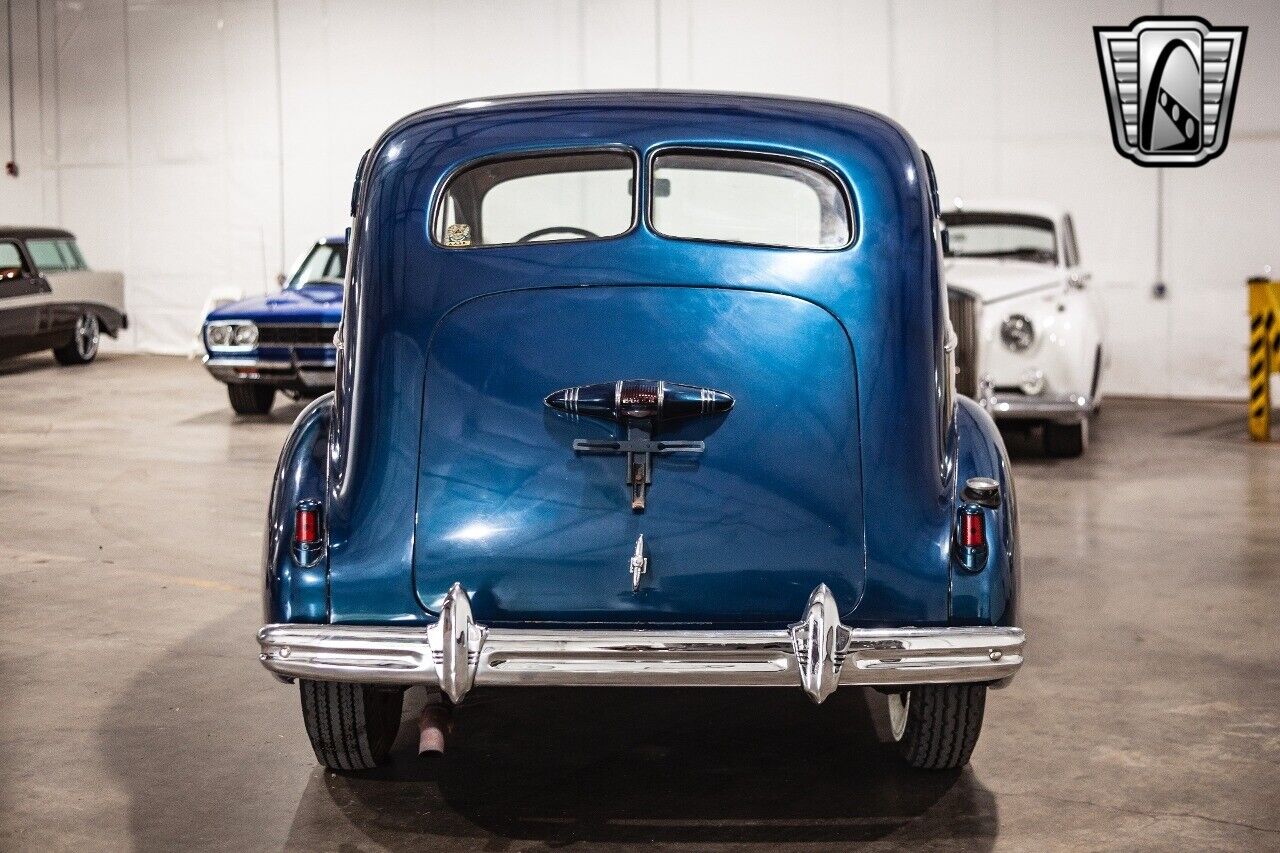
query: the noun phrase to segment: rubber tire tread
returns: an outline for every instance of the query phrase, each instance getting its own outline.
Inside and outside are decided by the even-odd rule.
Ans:
[[[399,690],[378,690],[364,685],[299,679],[300,696],[305,726],[317,759],[322,765],[335,770],[369,770],[384,762],[398,733],[403,701],[403,692]]]
[[[899,746],[905,761],[916,769],[944,770],[962,767],[968,762],[979,738],[984,714],[987,688],[986,684],[945,684],[941,685],[920,685],[911,689],[907,724]]]
[[[276,391],[273,387],[241,383],[229,383],[227,387],[228,396],[232,407],[236,413],[244,415],[261,415],[269,413],[274,403]]]
[[[52,353],[59,364],[63,366],[75,366],[88,364],[94,361],[98,353],[98,348],[87,358],[83,358],[77,348],[74,335],[69,341],[61,346],[52,349]]]

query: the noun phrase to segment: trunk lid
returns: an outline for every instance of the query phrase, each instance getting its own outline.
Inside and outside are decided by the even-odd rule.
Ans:
[[[521,622],[779,624],[797,619],[811,590],[824,582],[846,608],[862,597],[866,562],[856,386],[852,347],[843,327],[825,308],[781,294],[708,287],[633,286],[537,288],[492,294],[460,304],[443,317],[431,338],[426,366],[413,561],[419,603],[435,613],[453,581],[470,590],[477,620],[492,625]],[[724,392],[733,398],[731,411],[656,423],[654,441],[705,441],[703,452],[654,456],[644,512],[634,512],[623,454],[574,452],[574,440],[626,438],[626,430],[616,421],[567,413],[543,401],[558,390],[635,379],[660,380]],[[647,568],[634,589],[631,560],[643,534]]]

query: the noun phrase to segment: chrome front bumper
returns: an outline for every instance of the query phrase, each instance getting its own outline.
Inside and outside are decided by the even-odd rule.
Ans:
[[[253,357],[204,356],[204,366],[214,377],[226,383],[247,382],[262,384],[299,386],[305,388],[332,389],[335,383],[335,359],[331,357],[307,360],[273,359]]]
[[[800,621],[783,630],[529,629],[484,628],[474,622],[467,593],[456,583],[447,595],[438,622],[426,627],[287,624],[270,624],[259,630],[260,661],[279,677],[399,685],[437,685],[457,703],[475,685],[499,685],[752,687],[801,686],[816,703],[822,701],[840,685],[902,685],[1005,680],[1022,666],[1025,637],[1022,629],[1005,627],[849,628],[840,623],[836,602],[825,584],[813,591]]]
[[[1001,394],[983,388],[977,401],[993,418],[1012,420],[1040,420],[1066,424],[1078,423],[1088,418],[1094,409],[1092,399],[1078,394],[1044,395]]]

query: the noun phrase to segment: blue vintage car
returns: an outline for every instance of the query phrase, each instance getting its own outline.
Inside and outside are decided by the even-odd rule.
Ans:
[[[300,262],[279,293],[254,297],[218,307],[205,318],[202,337],[206,351],[205,366],[214,377],[225,383],[233,410],[240,414],[268,414],[278,391],[296,398],[314,398],[334,388],[335,336],[342,314],[342,291],[347,255],[347,237],[343,235],[319,240]]]
[[[424,745],[440,738],[440,720],[475,689],[491,685],[798,687],[819,703],[839,687],[874,687],[906,761],[921,769],[965,764],[978,737],[988,688],[1005,685],[1023,664],[1024,633],[1018,626],[1019,557],[1013,484],[1002,442],[988,414],[954,392],[954,337],[947,318],[937,193],[928,159],[899,125],[866,110],[825,102],[711,93],[614,92],[537,95],[465,102],[421,111],[390,127],[366,156],[355,187],[349,303],[340,334],[336,390],[303,410],[282,453],[269,508],[261,662],[278,677],[299,682],[304,721],[319,761],[335,769],[371,768],[385,758],[399,726],[404,689],[424,685],[433,699],[421,721]]]

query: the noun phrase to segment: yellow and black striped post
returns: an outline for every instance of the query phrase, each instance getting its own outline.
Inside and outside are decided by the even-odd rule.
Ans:
[[[1265,278],[1253,278],[1248,281],[1249,295],[1250,339],[1248,355],[1249,392],[1248,411],[1248,425],[1251,438],[1256,441],[1269,441],[1271,421],[1270,378],[1272,373],[1280,370],[1280,281],[1272,281]]]

